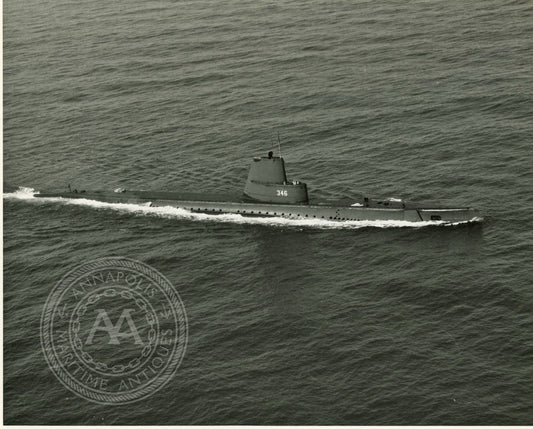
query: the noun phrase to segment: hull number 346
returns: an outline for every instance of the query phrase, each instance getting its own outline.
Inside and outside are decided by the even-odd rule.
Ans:
[[[278,188],[277,192],[277,196],[280,197],[280,196],[283,197],[287,197],[288,195],[288,191],[286,190],[279,190]]]

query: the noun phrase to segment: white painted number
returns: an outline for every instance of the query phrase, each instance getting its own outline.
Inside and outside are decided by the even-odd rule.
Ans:
[[[278,198],[280,196],[287,197],[288,195],[288,191],[286,190],[277,190],[277,194]]]

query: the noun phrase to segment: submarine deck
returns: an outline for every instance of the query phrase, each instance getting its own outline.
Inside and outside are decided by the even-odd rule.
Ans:
[[[476,210],[466,207],[445,207],[441,204],[414,202],[410,203],[392,199],[384,200],[365,199],[321,200],[313,201],[307,204],[288,204],[257,202],[232,194],[219,194],[213,195],[201,193],[179,192],[128,191],[115,192],[95,191],[79,191],[75,190],[64,192],[46,192],[34,195],[41,198],[52,197],[58,197],[72,199],[85,199],[101,201],[112,203],[141,204],[148,203],[152,206],[159,207],[167,206],[185,209],[194,212],[217,214],[229,213],[250,216],[279,216],[293,218],[318,218],[332,220],[395,220],[416,222],[425,221],[466,222],[475,221],[479,216]]]
[[[440,209],[449,208],[451,205],[445,205],[441,202],[423,201],[410,202],[406,201],[386,199],[369,199],[365,201],[364,197],[336,199],[325,199],[315,198],[304,204],[265,203],[252,200],[237,194],[215,194],[192,192],[154,191],[134,191],[126,190],[122,192],[73,190],[74,191],[66,191],[44,192],[36,194],[36,197],[82,198],[113,202],[133,202],[137,200],[151,202],[156,200],[173,201],[183,201],[212,203],[256,204],[282,206],[288,205],[306,207],[314,206],[333,207],[358,207],[392,209]],[[468,207],[453,207],[457,209],[468,209]]]

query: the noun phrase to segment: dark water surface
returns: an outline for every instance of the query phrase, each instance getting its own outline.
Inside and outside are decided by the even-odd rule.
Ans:
[[[291,177],[308,182],[312,196],[343,197],[357,194],[422,199],[440,198],[480,208],[486,221],[478,226],[405,228],[352,227],[339,229],[271,221],[212,220],[171,211],[154,213],[4,197],[4,420],[10,424],[533,424],[533,172],[533,83],[532,72],[533,4],[527,1],[294,1],[262,2],[29,0],[4,2],[4,180],[38,190],[71,185],[88,189],[115,188],[240,192],[250,157],[269,150],[278,130]],[[169,278],[181,295],[189,318],[189,345],[179,372],[163,390],[133,405],[114,407],[93,404],[75,396],[60,384],[45,362],[39,340],[40,313],[53,285],[75,265],[104,256],[123,256],[149,263]]]

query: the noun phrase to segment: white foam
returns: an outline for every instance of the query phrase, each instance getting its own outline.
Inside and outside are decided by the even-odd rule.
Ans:
[[[33,199],[35,194],[36,194],[40,193],[31,188],[27,187],[19,187],[15,192],[9,193],[4,193],[3,196],[4,198],[21,199]]]
[[[410,227],[418,228],[420,227],[440,225],[446,226],[460,224],[465,222],[450,223],[443,221],[437,221],[417,222],[384,220],[374,221],[337,221],[321,219],[292,219],[281,217],[248,217],[237,214],[214,214],[194,213],[184,209],[172,207],[151,207],[149,203],[136,204],[116,203],[109,203],[80,198],[72,199],[57,197],[38,198],[34,195],[39,193],[30,188],[20,187],[16,192],[3,194],[3,198],[23,200],[30,202],[40,202],[57,203],[66,205],[83,206],[99,209],[107,209],[141,215],[156,216],[164,218],[181,219],[195,221],[205,221],[240,224],[281,226],[294,227],[305,227],[323,229],[358,229],[366,227],[387,228]]]

